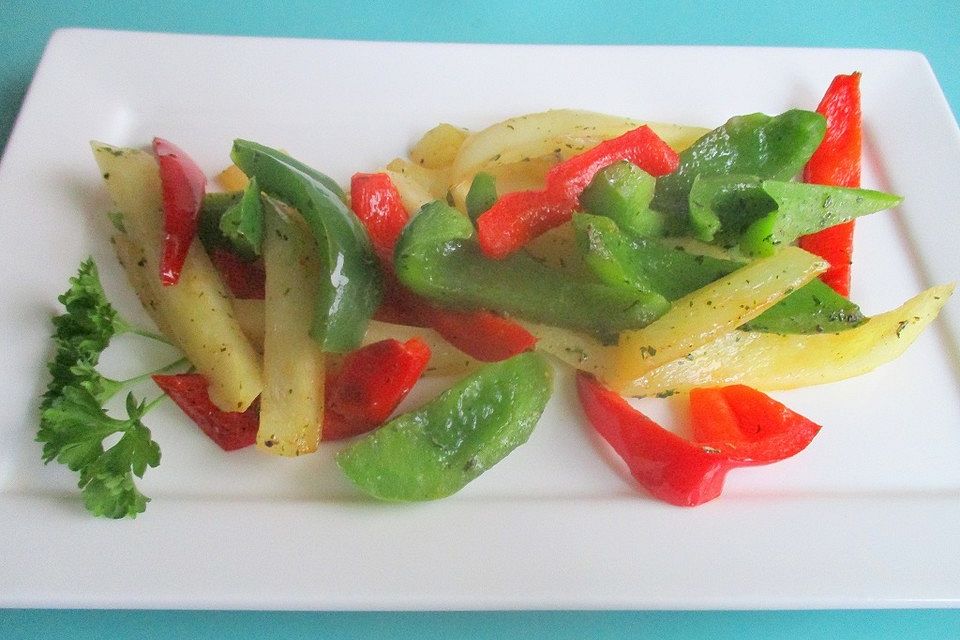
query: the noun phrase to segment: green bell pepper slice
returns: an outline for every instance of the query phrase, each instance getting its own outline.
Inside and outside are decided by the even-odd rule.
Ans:
[[[576,213],[573,218],[575,237],[585,263],[600,280],[610,285],[657,292],[674,301],[743,266],[742,262],[695,254],[668,246],[662,240],[630,237],[619,230],[613,221],[605,217]],[[804,334],[842,331],[862,324],[865,319],[858,306],[816,278],[765,311],[742,328],[746,330],[790,334]]]
[[[819,145],[826,131],[826,122],[823,116],[815,112],[795,109],[773,117],[759,113],[733,117],[723,125],[705,135],[680,154],[679,166],[674,172],[658,179],[651,207],[667,214],[668,231],[674,235],[682,235],[688,229],[689,196],[695,177],[733,174],[758,176],[763,179],[788,180],[799,172]]]
[[[331,179],[281,152],[250,141],[236,139],[230,157],[244,173],[257,179],[264,192],[298,209],[309,227],[326,262],[326,278],[316,302],[311,334],[326,352],[346,352],[359,346],[366,330],[367,323],[379,305],[382,294],[381,273],[367,233],[360,222],[342,200],[343,192]]]
[[[336,461],[345,474],[364,492],[379,499],[394,501],[419,501],[443,498],[456,492],[502,459],[529,438],[551,395],[553,371],[541,355],[529,352],[483,367],[417,410],[399,416],[336,455]]]
[[[443,202],[437,201],[425,206],[404,228],[395,250],[395,271],[400,282],[416,293],[432,300],[439,305],[460,309],[487,309],[555,326],[588,332],[605,342],[612,342],[622,330],[644,327],[669,309],[669,302],[659,293],[632,290],[596,282],[576,279],[543,264],[524,252],[518,252],[498,261],[485,257],[478,246],[471,221],[467,217]]]
[[[581,207],[588,213],[610,217],[622,231],[634,236],[662,236],[664,232],[664,214],[649,207],[654,194],[656,179],[636,165],[626,161],[621,161],[600,170],[580,196]]]
[[[261,200],[261,191],[256,177],[252,177],[243,192],[239,200],[230,206],[221,217],[218,225],[221,232],[229,241],[241,257],[251,261],[261,254],[264,224],[264,212]]]
[[[777,205],[775,210],[756,220],[746,228],[740,241],[740,249],[744,254],[757,257],[771,255],[778,247],[792,243],[800,237],[859,217],[894,207],[903,199],[899,196],[874,190],[771,180],[763,180],[761,187]]]
[[[474,177],[465,199],[465,204],[468,216],[474,223],[478,217],[489,209],[496,201],[498,197],[495,176],[484,172],[478,172]]]

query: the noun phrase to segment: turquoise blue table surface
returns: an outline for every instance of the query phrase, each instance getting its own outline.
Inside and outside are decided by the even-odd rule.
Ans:
[[[517,43],[746,45],[824,47],[888,48],[920,51],[929,59],[955,115],[960,111],[960,4],[955,0],[921,3],[808,1],[699,3],[679,0],[650,2],[576,0],[519,3],[497,0],[474,3],[440,2],[242,2],[235,0],[183,0],[150,3],[97,1],[78,3],[0,0],[0,147],[4,146],[45,43],[54,29],[74,26],[178,32],[322,38]],[[768,638],[960,638],[960,611],[945,610],[702,612],[463,612],[359,613],[1,610],[0,638],[238,638],[348,637],[353,638],[504,638],[522,635],[557,638],[613,638],[630,637],[739,639]]]

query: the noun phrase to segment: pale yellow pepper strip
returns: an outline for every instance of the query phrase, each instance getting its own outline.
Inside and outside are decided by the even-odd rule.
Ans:
[[[696,350],[687,357],[681,357],[641,376],[619,391],[627,395],[644,396],[687,391],[693,387],[733,384],[744,384],[763,390],[780,390],[833,382],[863,374],[898,357],[909,347],[928,324],[933,321],[954,290],[954,284],[933,287],[912,298],[898,308],[875,316],[859,327],[836,333],[803,335],[784,335],[765,333],[733,331]]]
[[[805,284],[825,270],[826,263],[814,255],[795,247],[788,247],[770,257],[754,261],[726,276],[674,302],[666,314],[646,327],[621,333],[611,370],[601,377],[609,386],[621,390],[635,386],[633,381],[655,368],[681,357],[733,330],[757,316],[787,295]]]

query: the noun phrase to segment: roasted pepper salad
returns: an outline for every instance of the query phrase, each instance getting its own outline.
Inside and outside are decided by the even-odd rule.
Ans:
[[[253,141],[235,140],[226,169],[210,180],[181,147],[157,137],[148,151],[93,142],[93,154],[112,199],[110,243],[156,329],[141,329],[122,317],[106,298],[94,260],[85,260],[60,300],[65,311],[53,319],[55,351],[37,433],[45,463],[56,459],[78,473],[84,503],[95,516],[135,517],[149,502],[135,484],[162,456],[145,421],[150,410],[167,396],[225,452],[253,445],[266,454],[300,457],[341,439],[335,462],[360,491],[384,501],[417,501],[449,497],[528,440],[552,394],[554,366],[573,366],[584,418],[624,461],[644,494],[677,505],[693,506],[718,497],[729,469],[776,462],[803,451],[821,428],[764,393],[848,378],[896,358],[938,314],[954,286],[935,286],[887,312],[867,318],[849,294],[854,218],[895,207],[900,197],[860,186],[861,131],[860,75],[837,75],[817,109],[734,116],[714,129],[641,122],[591,112],[556,110],[515,117],[474,133],[445,123],[429,130],[404,157],[378,171],[355,173],[347,189],[289,154]],[[102,351],[121,333],[169,343],[183,358],[129,380],[110,380],[97,370]],[[685,395],[690,405],[690,436],[677,435],[638,412],[625,397]],[[408,412],[396,409],[420,379],[430,374],[457,378],[446,391]],[[142,400],[129,389],[151,377],[162,394]],[[126,394],[125,416],[104,408],[118,394]]]

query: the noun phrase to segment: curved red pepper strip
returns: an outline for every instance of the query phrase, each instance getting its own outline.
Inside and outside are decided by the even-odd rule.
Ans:
[[[679,162],[679,156],[647,126],[641,126],[618,137],[603,142],[585,152],[557,164],[546,174],[545,189],[515,192],[504,195],[477,219],[477,235],[480,246],[486,256],[496,259],[503,258],[525,246],[529,241],[550,229],[568,221],[578,205],[579,196],[600,169],[626,159],[657,178],[675,170]]]
[[[735,461],[742,465],[771,463],[791,457],[806,448],[819,431],[821,427],[761,392],[744,385],[734,385],[720,388],[693,389],[690,394],[690,406],[694,440],[699,443],[722,448]]]
[[[655,497],[677,506],[695,506],[716,498],[721,493],[726,474],[730,469],[742,466],[771,463],[794,455],[807,446],[820,427],[760,392],[741,385],[717,389],[697,390],[690,397],[695,436],[693,441],[686,440],[663,428],[632,407],[618,394],[606,388],[590,376],[581,372],[577,376],[577,388],[580,401],[591,424],[627,464],[634,478]]]
[[[206,435],[225,451],[230,451],[255,444],[259,421],[259,400],[255,401],[249,408],[242,412],[225,412],[218,409],[210,400],[208,394],[208,383],[205,377],[200,374],[185,373],[172,375],[153,375],[152,379],[198,426]]]
[[[716,498],[721,492],[726,473],[733,465],[724,452],[695,444],[670,432],[631,407],[623,397],[605,387],[589,375],[579,372],[576,379],[578,395],[590,423],[627,464],[634,478],[654,496],[668,503],[680,506],[695,506]]]
[[[153,140],[153,149],[158,161],[161,183],[165,234],[160,269],[160,281],[165,286],[174,285],[178,282],[187,253],[197,231],[198,217],[206,187],[206,179],[201,169],[188,155],[169,141],[155,136]]]
[[[417,337],[403,343],[390,339],[367,345],[347,355],[339,371],[334,375],[327,378],[325,390],[325,410],[322,440],[327,441],[355,436],[370,430],[385,422],[423,374],[431,355],[429,346]]]
[[[849,75],[839,75],[834,78],[817,109],[827,119],[827,127],[824,139],[805,167],[803,175],[804,181],[817,184],[850,187],[860,187],[861,165],[862,130],[860,98],[860,73],[854,73]],[[849,295],[854,221],[849,221],[800,238],[799,247],[825,258],[830,266],[821,279],[844,296]]]
[[[457,311],[440,308],[407,290],[393,276],[393,252],[398,238],[409,217],[403,206],[401,196],[386,173],[368,174],[358,173],[351,178],[351,203],[353,210],[367,230],[376,251],[385,270],[387,283],[384,299],[376,316],[380,320],[410,325],[430,327],[463,352],[480,361],[490,362],[502,360],[531,349],[535,346],[536,338],[518,323],[488,311]]]

